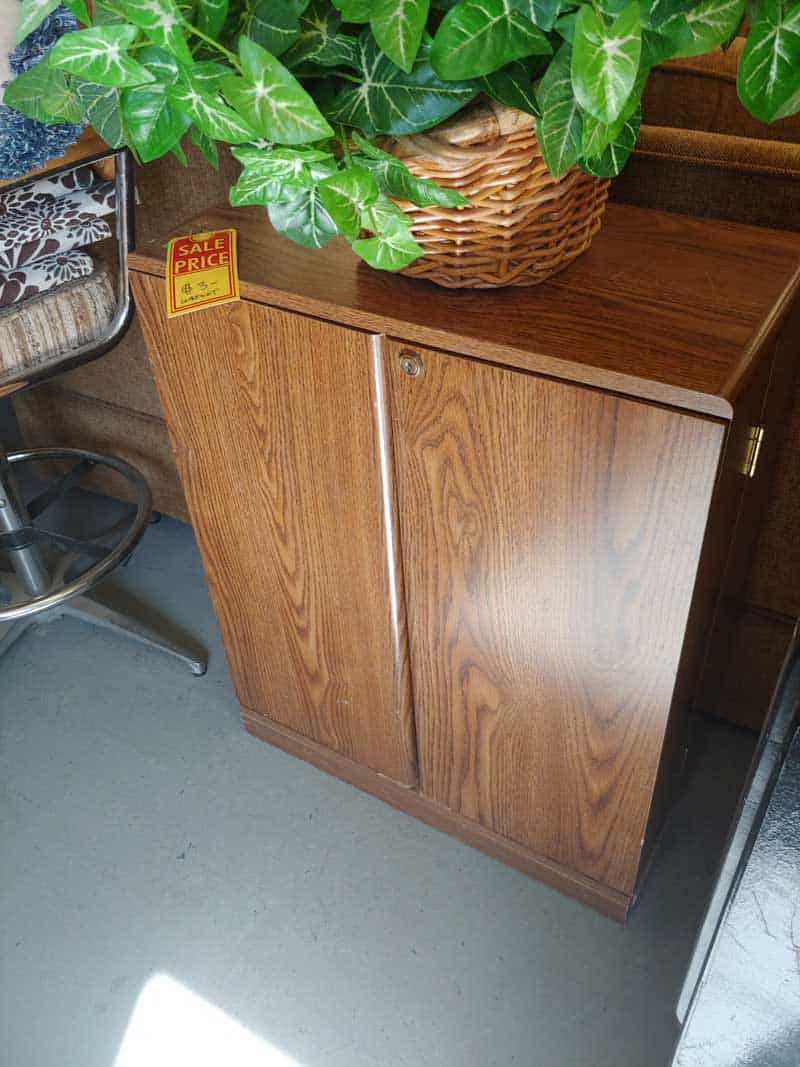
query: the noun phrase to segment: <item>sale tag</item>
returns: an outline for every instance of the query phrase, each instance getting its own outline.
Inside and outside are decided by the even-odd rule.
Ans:
[[[174,238],[168,243],[166,281],[166,310],[169,318],[202,308],[234,301],[240,299],[236,251],[236,229],[226,229]]]

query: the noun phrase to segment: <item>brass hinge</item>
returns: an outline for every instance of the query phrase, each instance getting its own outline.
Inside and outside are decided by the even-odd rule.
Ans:
[[[747,440],[745,457],[740,470],[743,475],[751,478],[755,475],[759,457],[765,434],[765,430],[763,426],[750,426]]]

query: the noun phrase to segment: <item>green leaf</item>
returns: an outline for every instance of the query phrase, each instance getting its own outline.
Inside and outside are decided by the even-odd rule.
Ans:
[[[462,0],[446,14],[436,33],[431,52],[431,64],[441,78],[450,80],[467,79],[491,73],[515,59],[534,54],[551,54],[552,49],[545,35],[507,0]]]
[[[411,71],[422,41],[429,11],[429,0],[376,0],[370,19],[371,30],[377,42],[389,59],[407,73]]]
[[[429,63],[430,44],[423,43],[411,73],[403,72],[381,52],[370,31],[364,31],[359,39],[358,61],[362,79],[360,84],[345,83],[330,103],[326,113],[334,121],[363,130],[366,134],[384,133],[398,135],[416,132],[432,127],[459,110],[477,94],[478,88],[475,82],[452,82],[440,80]]]
[[[566,41],[559,50],[541,80],[537,94],[541,115],[536,122],[537,139],[546,165],[552,174],[558,177],[577,161],[581,154],[582,142],[582,124],[581,113],[574,95],[571,77],[572,46]]]
[[[107,5],[103,0],[95,0],[93,7],[93,14],[92,23],[94,26],[113,25],[117,25],[125,23],[125,17],[115,7]]]
[[[695,0],[650,0],[650,2],[645,2],[640,11],[642,26],[652,29],[663,30],[672,21],[689,10]]]
[[[19,19],[14,40],[15,46],[20,43],[41,24],[43,20],[57,8],[61,0],[23,0],[19,14]]]
[[[311,63],[323,66],[350,66],[357,70],[357,49],[355,40],[338,32],[341,22],[340,14],[331,7],[327,0],[314,0],[299,18],[300,36],[282,57],[284,65],[292,69],[304,64]]]
[[[511,63],[489,75],[479,78],[481,89],[493,99],[510,107],[535,115],[540,113],[533,89],[533,76],[530,64],[522,59]]]
[[[362,222],[364,228],[372,233],[376,234],[397,226],[401,226],[410,231],[410,217],[395,203],[382,194],[376,202],[368,207],[363,213]]]
[[[352,245],[353,251],[373,268],[383,270],[398,270],[407,266],[422,255],[423,251],[414,238],[408,227],[396,222],[370,238],[354,241]]]
[[[129,141],[143,163],[158,158],[174,148],[193,121],[183,108],[177,105],[168,94],[168,86],[158,82],[153,84],[123,90],[121,99],[123,120]]]
[[[196,0],[195,21],[198,28],[209,36],[216,37],[224,25],[229,10],[229,0]]]
[[[372,0],[333,0],[333,5],[341,14],[344,21],[357,24],[366,23],[370,21],[372,6]]]
[[[585,159],[594,159],[602,156],[610,145],[617,142],[625,126],[640,112],[642,95],[648,76],[648,70],[640,70],[635,86],[619,118],[613,124],[604,124],[588,113],[582,114],[582,154]],[[639,115],[636,128],[638,137],[638,126],[641,120]]]
[[[336,226],[322,203],[317,189],[313,187],[302,192],[286,204],[270,204],[268,210],[270,221],[275,229],[297,243],[312,248],[321,248],[338,232]]]
[[[218,140],[236,144],[256,139],[256,133],[235,111],[226,105],[214,94],[203,89],[191,75],[187,74],[175,85],[167,87],[167,94],[174,103],[185,111],[200,131],[213,140]]]
[[[41,61],[18,76],[6,86],[3,103],[35,121],[45,123],[76,123],[81,121],[84,115],[83,104],[63,73],[48,66],[45,61]]]
[[[533,0],[534,15],[533,20],[538,27],[545,31],[549,31],[553,29],[561,9],[563,5],[561,0]]]
[[[359,166],[351,166],[327,178],[318,185],[318,193],[323,205],[341,233],[349,240],[356,240],[362,228],[361,218],[364,211],[378,199],[379,191],[377,183],[369,171]]]
[[[255,204],[265,206],[270,203],[287,203],[293,200],[304,190],[335,173],[338,169],[335,159],[330,153],[306,148],[280,148],[270,150],[245,146],[232,149],[233,156],[244,165],[238,181],[230,190],[230,201],[233,206],[239,206]]]
[[[414,176],[401,161],[373,145],[356,132],[353,139],[365,157],[358,157],[358,164],[369,169],[377,181],[382,193],[421,206],[437,206],[451,208],[468,205],[469,201],[454,189],[445,188],[430,180]]]
[[[215,170],[219,170],[219,156],[216,143],[206,135],[193,126],[192,126],[189,134],[191,142],[199,149],[211,167]]]
[[[213,60],[203,60],[194,63],[191,72],[192,79],[195,84],[206,92],[215,93],[220,89],[222,81],[232,73],[232,68]]]
[[[143,66],[127,55],[125,50],[133,43],[137,34],[136,27],[127,25],[106,25],[68,33],[59,39],[48,54],[48,61],[51,66],[73,73],[86,80],[119,88],[143,84],[155,80],[153,75]]]
[[[559,16],[556,21],[554,29],[564,40],[570,43],[574,42],[575,31],[575,27],[578,11],[573,11]]]
[[[584,170],[598,177],[614,177],[619,174],[627,162],[638,138],[641,121],[641,113],[637,111],[634,115],[627,119],[616,132],[611,142],[607,144],[601,154],[595,157],[584,159],[581,164]]]
[[[156,45],[146,45],[137,50],[137,60],[151,72],[156,80],[165,85],[174,84],[178,79],[180,73],[176,59],[166,50]]]
[[[175,56],[180,63],[189,66],[193,60],[184,36],[187,26],[174,0],[116,0],[115,6],[124,12],[130,22],[143,31],[152,42],[162,47]]]
[[[239,47],[244,77],[229,76],[222,83],[222,91],[228,101],[257,134],[273,141],[290,145],[307,143],[333,136],[333,131],[318,109],[313,99],[278,59],[246,37],[241,37]]]
[[[640,63],[640,68],[648,71],[675,55],[675,43],[667,34],[648,29],[642,29],[642,49]]]
[[[87,7],[86,0],[62,0],[65,6],[76,18],[82,25],[87,26],[91,24],[91,18]]]
[[[759,0],[739,65],[737,87],[742,102],[754,116],[766,123],[795,112],[800,105],[800,2],[790,5],[777,0]]]
[[[188,167],[188,160],[180,143],[177,143],[170,151],[175,157],[183,167]]]
[[[275,56],[281,56],[300,36],[300,25],[298,15],[290,3],[280,0],[258,0],[247,26],[247,34],[252,40]]]
[[[704,54],[720,46],[732,36],[741,22],[745,9],[745,0],[705,0],[664,24],[661,32],[666,32],[673,45],[673,55],[686,57]]]
[[[588,5],[581,7],[577,19],[572,58],[572,81],[576,98],[581,107],[603,123],[613,123],[620,115],[633,89],[636,80],[641,52],[641,26],[638,0],[633,0],[608,27],[600,14]]]
[[[84,108],[85,114],[88,121],[109,147],[114,148],[122,147],[126,142],[121,113],[120,91],[116,88],[97,85],[74,77],[73,83]]]

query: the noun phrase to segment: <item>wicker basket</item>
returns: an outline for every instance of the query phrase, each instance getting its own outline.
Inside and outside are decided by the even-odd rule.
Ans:
[[[399,202],[414,219],[412,230],[425,255],[403,271],[406,275],[425,278],[442,286],[482,288],[537,284],[565,267],[587,248],[600,227],[608,194],[609,181],[596,179],[573,167],[556,180],[547,170],[538,147],[532,116],[492,102],[477,104],[425,134],[401,137],[386,146],[417,175],[458,190],[470,200],[470,206],[457,209],[423,208]]]

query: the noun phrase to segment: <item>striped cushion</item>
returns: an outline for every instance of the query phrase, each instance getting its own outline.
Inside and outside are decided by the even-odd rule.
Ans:
[[[78,348],[100,337],[110,325],[116,306],[116,292],[110,273],[106,267],[98,267],[90,277],[68,283],[55,290],[11,307],[0,313],[0,383],[30,368],[38,368],[50,364],[54,365],[68,357]]]

